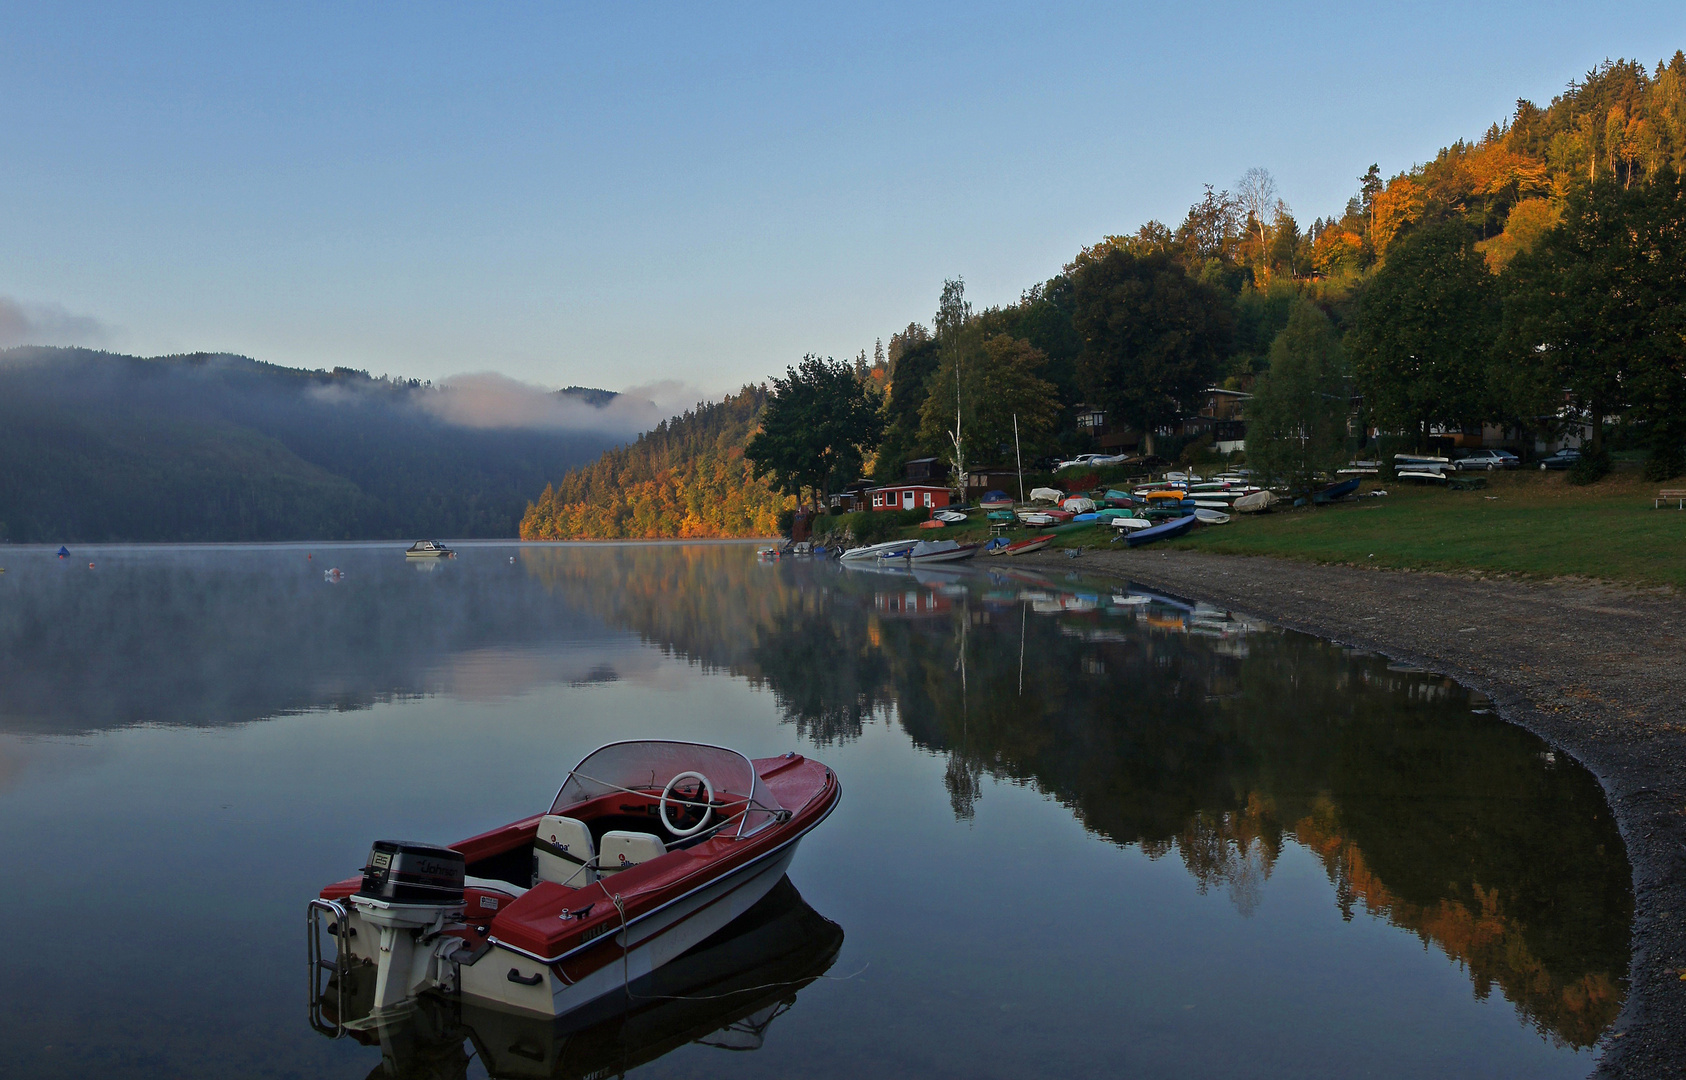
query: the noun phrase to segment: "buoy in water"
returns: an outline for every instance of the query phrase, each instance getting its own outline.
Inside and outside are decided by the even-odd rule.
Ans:
[[[94,562],[89,562],[88,567],[90,569],[94,569],[95,565]]]

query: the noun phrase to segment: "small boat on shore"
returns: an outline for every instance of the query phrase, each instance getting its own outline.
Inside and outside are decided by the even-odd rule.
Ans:
[[[1028,538],[1008,544],[1001,552],[1007,555],[1015,556],[1043,549],[1057,537],[1050,533]]]
[[[1137,532],[1154,527],[1154,522],[1150,519],[1139,517],[1121,517],[1110,519],[1109,524],[1121,533]]]
[[[324,969],[343,987],[358,969],[373,969],[372,1015],[398,1015],[425,992],[546,1018],[563,1016],[611,994],[626,993],[629,982],[680,957],[755,905],[782,880],[801,840],[831,813],[842,794],[832,770],[795,752],[753,761],[734,750],[692,742],[649,740],[611,743],[589,754],[570,772],[548,810],[446,847],[409,841],[375,841],[359,874],[325,887],[307,908],[312,1000]]]
[[[438,541],[428,540],[417,541],[405,553],[407,558],[414,559],[455,558],[458,553]]]
[[[992,490],[984,495],[979,504],[985,511],[998,510],[1010,510],[1014,503],[1013,499],[1004,492],[997,490]]]
[[[1214,509],[1200,508],[1195,511],[1194,516],[1199,523],[1212,525],[1228,523],[1231,519],[1229,514]]]
[[[976,556],[981,545],[974,543],[963,544],[949,539],[944,541],[922,541],[913,548],[908,557],[910,563],[916,566],[964,560]]]
[[[1343,498],[1356,492],[1362,481],[1362,476],[1355,476],[1348,479],[1332,484],[1312,495],[1313,502],[1319,504],[1326,504]]]
[[[1268,512],[1271,507],[1278,501],[1278,497],[1272,492],[1268,490],[1262,490],[1237,498],[1231,505],[1232,510],[1242,513]]]
[[[1196,516],[1191,514],[1170,520],[1155,526],[1128,534],[1125,538],[1127,545],[1133,548],[1161,540],[1179,537],[1189,532],[1197,522]]]

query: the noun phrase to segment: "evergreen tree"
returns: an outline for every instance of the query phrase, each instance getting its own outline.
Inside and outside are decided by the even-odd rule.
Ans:
[[[1301,300],[1294,308],[1287,324],[1270,348],[1268,372],[1260,378],[1247,408],[1248,424],[1246,442],[1249,465],[1262,476],[1287,482],[1293,491],[1309,490],[1317,474],[1335,470],[1346,456],[1350,394],[1345,359],[1329,318],[1313,304]]]

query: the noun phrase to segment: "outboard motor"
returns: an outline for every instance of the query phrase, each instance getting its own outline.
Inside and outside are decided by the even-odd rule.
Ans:
[[[359,890],[347,899],[364,921],[379,932],[374,1008],[378,1010],[399,1004],[431,985],[443,985],[450,964],[441,964],[460,943],[456,937],[441,940],[439,934],[461,919],[464,902],[465,861],[462,854],[452,849],[412,841],[376,841],[371,850]]]

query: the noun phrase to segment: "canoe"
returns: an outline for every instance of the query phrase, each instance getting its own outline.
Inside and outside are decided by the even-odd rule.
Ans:
[[[933,518],[951,524],[962,523],[966,521],[967,515],[963,512],[956,510],[948,510],[938,510],[933,513]]]
[[[1018,555],[1042,549],[1055,539],[1054,534],[1044,534],[1011,543],[1001,551],[1008,555]]]
[[[1400,479],[1411,479],[1425,481],[1445,482],[1449,478],[1437,470],[1432,471],[1421,469],[1401,469],[1396,471],[1396,477]]]
[[[1130,517],[1128,518],[1114,518],[1109,521],[1110,525],[1121,532],[1130,532],[1139,531],[1154,527],[1154,523],[1150,519],[1138,517]]]
[[[947,525],[945,521],[936,519],[932,519],[919,523],[918,528],[923,529],[932,529],[943,528]]]
[[[1204,524],[1222,524],[1230,521],[1230,515],[1216,510],[1203,508],[1197,509],[1194,516],[1200,522]]]
[[[992,510],[987,513],[987,520],[994,522],[1007,523],[1015,520],[1015,515],[1009,510]]]
[[[1044,526],[1056,523],[1057,519],[1050,513],[1039,511],[1022,511],[1018,513],[1019,520],[1026,525],[1039,526]]]
[[[1197,520],[1195,516],[1189,514],[1153,527],[1128,534],[1125,539],[1128,546],[1133,548],[1165,539],[1175,538],[1184,535],[1193,528]]]
[[[1076,513],[1072,519],[1073,523],[1080,522],[1091,522],[1099,520],[1099,514],[1092,511],[1090,512]]]
[[[1186,492],[1180,489],[1159,489],[1147,491],[1144,496],[1148,500],[1153,501],[1170,499],[1179,501],[1186,497]]]
[[[1357,490],[1362,481],[1361,476],[1352,478],[1330,485],[1322,490],[1313,494],[1313,501],[1317,503],[1328,503],[1346,497]]]
[[[1070,521],[1074,515],[1071,511],[1060,509],[1051,509],[1046,512],[1047,516],[1058,522],[1062,523]]]
[[[1243,513],[1266,512],[1278,500],[1276,495],[1268,490],[1262,490],[1236,499],[1232,505],[1233,510]]]

